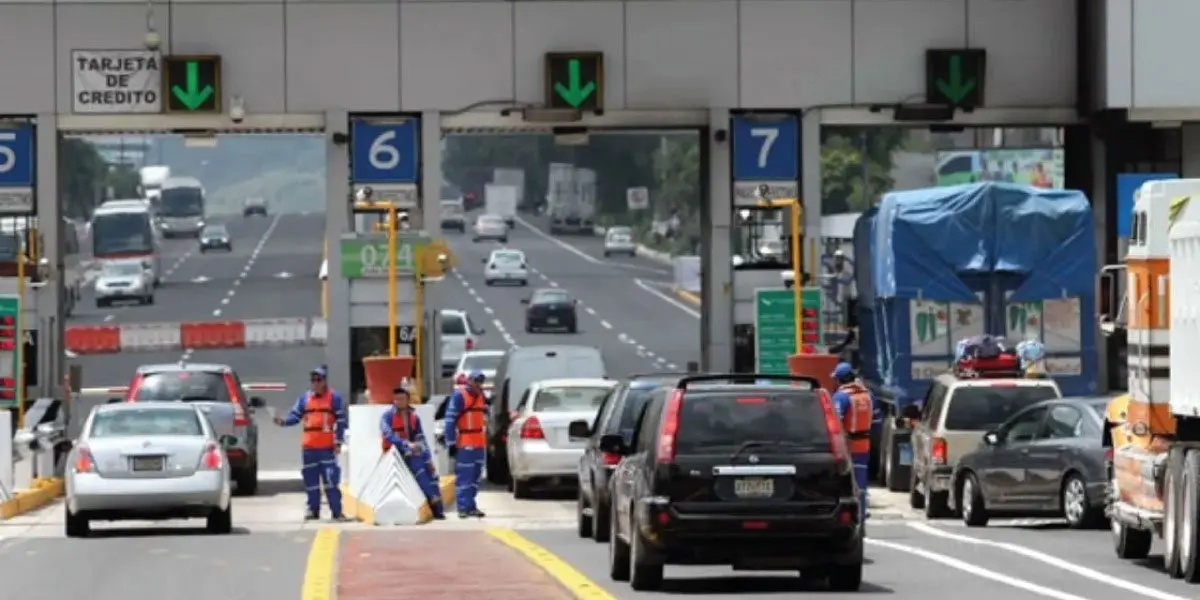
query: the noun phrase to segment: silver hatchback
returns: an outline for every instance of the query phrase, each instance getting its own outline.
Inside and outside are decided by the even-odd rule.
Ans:
[[[232,492],[229,474],[229,463],[220,440],[199,406],[177,402],[100,405],[93,409],[68,457],[66,473],[65,532],[68,537],[83,537],[89,534],[91,522],[97,520],[159,520],[181,518],[205,518],[208,532],[227,535],[232,529]]]

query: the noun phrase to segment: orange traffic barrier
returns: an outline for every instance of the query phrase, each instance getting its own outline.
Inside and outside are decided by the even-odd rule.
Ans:
[[[77,354],[94,354],[119,352],[121,348],[120,326],[80,326],[67,328],[65,332],[65,344],[67,349]]]
[[[821,382],[822,387],[829,390],[836,390],[838,386],[832,377],[832,373],[837,365],[841,360],[839,356],[828,354],[796,354],[788,357],[789,371],[791,375],[812,377]]]
[[[202,349],[209,348],[239,348],[244,347],[245,335],[245,324],[240,321],[231,321],[227,322],[197,322],[180,324],[181,343],[184,348]]]
[[[406,355],[392,357],[382,356],[369,356],[362,359],[367,388],[368,404],[391,404],[394,391],[407,378],[411,377],[415,364],[415,357]]]

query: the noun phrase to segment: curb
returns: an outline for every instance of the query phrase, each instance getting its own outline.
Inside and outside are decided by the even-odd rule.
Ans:
[[[701,299],[698,295],[681,288],[676,287],[674,290],[675,295],[682,300],[696,307],[700,307],[702,304]]]
[[[12,499],[0,504],[0,519],[8,519],[31,512],[48,504],[55,499],[63,495],[64,491],[64,484],[61,478],[38,478],[33,481],[29,489],[17,490]]]

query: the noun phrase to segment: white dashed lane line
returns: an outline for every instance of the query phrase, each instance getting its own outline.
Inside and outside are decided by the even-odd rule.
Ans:
[[[213,310],[212,317],[220,317],[223,312],[223,307],[228,306],[236,295],[237,291],[242,281],[248,277],[262,250],[272,235],[280,220],[282,214],[277,214],[272,221],[252,251],[246,263],[241,270],[239,274],[231,283],[231,287],[219,301],[219,307]]]
[[[475,299],[478,304],[482,305],[485,313],[493,317],[492,324],[508,346],[515,348],[519,347],[515,339],[505,326],[501,320],[495,317],[495,312],[491,307],[487,306],[484,300],[461,274],[456,271],[452,271],[453,275],[465,289],[468,295]]]

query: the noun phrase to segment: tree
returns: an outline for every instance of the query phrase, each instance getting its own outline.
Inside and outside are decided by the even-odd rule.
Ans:
[[[892,188],[893,152],[904,146],[907,141],[909,130],[901,127],[837,127],[824,130],[821,152],[822,214],[835,214],[863,211],[877,203],[879,196]]]
[[[92,144],[84,139],[71,137],[62,139],[59,151],[59,187],[60,205],[65,215],[77,218],[87,218],[103,196],[108,170],[108,166]]]

